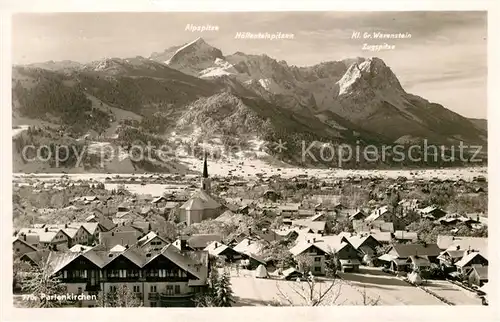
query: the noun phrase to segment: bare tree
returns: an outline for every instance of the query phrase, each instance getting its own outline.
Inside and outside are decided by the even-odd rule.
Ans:
[[[362,303],[360,303],[364,306],[378,306],[380,302],[380,296],[379,296],[376,298],[375,299],[368,296],[366,290],[366,285],[365,287],[364,285],[362,290],[358,290],[362,297]],[[358,303],[354,303],[355,305]]]
[[[291,292],[287,292],[281,289],[280,282],[276,281],[276,286],[278,291],[278,295],[281,301],[290,306],[323,306],[336,305],[341,292],[341,285],[340,281],[334,278],[332,279],[328,279],[320,280],[309,271],[302,279],[298,278],[295,282],[286,282]]]
[[[52,269],[46,256],[40,262],[40,267],[32,267],[29,271],[24,273],[21,278],[21,290],[31,295],[31,300],[26,303],[28,307],[48,308],[53,307],[58,307],[63,305],[62,301],[57,301],[52,299],[53,296],[57,296],[66,292],[65,286],[61,284],[61,282],[58,276],[52,274]]]
[[[101,307],[139,307],[143,306],[141,299],[129,288],[125,284],[117,285],[116,290],[108,293],[104,295],[104,294],[98,298],[98,305]]]

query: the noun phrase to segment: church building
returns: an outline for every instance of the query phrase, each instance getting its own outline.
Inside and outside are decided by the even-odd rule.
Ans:
[[[208,175],[207,159],[205,154],[203,169],[203,173],[201,179],[201,188],[192,195],[190,199],[183,204],[180,208],[180,221],[189,225],[200,222],[207,219],[214,219],[221,214],[222,208],[220,204],[210,196],[211,185],[211,181]]]

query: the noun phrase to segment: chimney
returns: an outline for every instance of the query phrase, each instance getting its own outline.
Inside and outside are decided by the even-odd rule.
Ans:
[[[247,245],[250,245],[251,244],[250,240],[247,240]]]
[[[48,232],[48,227],[45,227],[44,231],[47,232]]]
[[[218,246],[218,243],[216,241],[214,244],[215,248],[219,247]]]
[[[68,228],[68,224],[66,224],[65,223],[64,228]]]
[[[82,251],[84,251],[84,247],[80,247],[80,251],[84,252]]]
[[[314,237],[313,239],[313,243],[315,243],[316,242],[316,238]]]
[[[457,245],[456,248],[456,250],[460,250],[460,245]]]
[[[27,237],[26,234],[23,234],[23,239],[25,242]]]

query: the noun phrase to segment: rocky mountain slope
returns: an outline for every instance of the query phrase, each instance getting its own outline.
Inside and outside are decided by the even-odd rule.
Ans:
[[[13,105],[14,125],[32,124],[26,120],[39,120],[44,126],[48,124],[62,135],[76,138],[91,133],[94,140],[126,147],[136,141],[172,144],[171,138],[183,137],[198,142],[217,138],[222,145],[246,145],[257,140],[271,143],[283,140],[290,144],[288,151],[278,153],[267,147],[266,152],[288,162],[302,164],[296,152],[302,149],[300,142],[329,142],[352,145],[421,143],[425,138],[430,143],[453,145],[462,140],[466,144],[486,144],[486,128],[437,104],[406,92],[392,70],[379,58],[354,58],[303,67],[292,66],[265,55],[248,55],[240,52],[224,56],[221,50],[213,47],[200,38],[183,45],[171,47],[160,53],[154,53],[150,57],[108,58],[86,64],[68,61],[42,63],[13,67]]]

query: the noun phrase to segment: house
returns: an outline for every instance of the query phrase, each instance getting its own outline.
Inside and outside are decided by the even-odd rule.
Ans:
[[[438,235],[437,240],[438,247],[443,250],[464,250],[475,251],[479,252],[485,256],[487,256],[488,252],[488,238],[478,237],[466,237],[456,236],[442,235]]]
[[[459,260],[463,258],[465,251],[466,250],[457,249],[459,250],[446,250],[442,252],[441,253],[438,257],[439,263],[442,270],[446,273],[450,273],[456,271],[456,268],[455,263],[459,261]]]
[[[233,262],[242,258],[241,254],[235,251],[235,250],[228,246],[220,242],[215,241],[211,243],[203,250],[207,251],[210,255],[220,258],[224,258],[225,262]]]
[[[378,208],[372,211],[372,212],[369,216],[365,218],[365,222],[381,221],[388,222],[392,222],[394,217],[392,212],[390,211],[388,206],[387,205]]]
[[[296,245],[289,250],[297,260],[300,256],[306,256],[310,259],[310,263],[311,267],[308,267],[313,275],[326,275],[326,259],[327,251],[323,249],[313,241],[311,242],[301,242]],[[299,260],[299,269],[303,274],[306,267],[301,267],[301,263]]]
[[[23,254],[20,258],[21,261],[28,263],[32,266],[35,267],[41,267],[41,265],[43,265],[45,260],[47,259],[48,255],[51,251],[50,251],[46,249],[41,249],[43,250],[39,250]]]
[[[106,232],[102,232],[99,237],[99,244],[104,246],[105,249],[110,249],[116,245],[127,246],[135,245],[139,239],[143,236],[143,233],[136,229],[132,229],[128,230],[115,230]]]
[[[393,238],[398,242],[411,242],[413,243],[418,241],[418,236],[417,232],[413,232],[402,230],[396,230],[393,234]]]
[[[155,232],[148,232],[147,234],[140,238],[137,242],[137,247],[147,253],[153,253],[162,250],[164,246],[168,245],[170,243],[164,239],[156,234]]]
[[[19,232],[17,236],[22,236],[23,234],[30,235],[34,234],[38,235],[40,248],[47,248],[49,247],[55,250],[61,250],[68,249],[70,244],[70,238],[63,230],[56,228],[49,229],[49,227],[45,227],[43,228],[22,228]]]
[[[418,210],[419,214],[420,213],[423,218],[427,218],[435,220],[440,218],[446,215],[446,212],[442,210],[436,206],[428,206],[428,207],[421,209]]]
[[[471,270],[468,276],[469,285],[476,285],[480,287],[487,283],[488,283],[488,266],[474,265],[473,265]]]
[[[316,215],[316,211],[313,209],[299,209],[298,212],[298,216],[302,218],[305,217],[311,217]],[[321,217],[321,214],[320,215]]]
[[[166,204],[168,200],[164,196],[160,196],[155,198],[150,202],[158,208],[160,207],[164,207]]]
[[[288,280],[292,280],[301,279],[303,276],[303,274],[295,268],[292,267],[282,271],[282,279]]]
[[[157,254],[145,253],[134,247],[118,252],[91,250],[83,253],[67,252],[50,254],[48,260],[51,269],[49,274],[60,278],[61,282],[70,294],[94,294],[98,296],[115,292],[118,286],[123,285],[132,290],[146,307],[175,307],[194,306],[193,297],[206,288],[208,273],[208,258],[202,255],[198,261],[182,254],[170,246],[165,246]],[[78,304],[83,307],[91,307],[96,305],[95,301],[82,300]]]
[[[362,210],[357,210],[353,212],[349,215],[348,219],[352,221],[355,220],[365,220],[367,216]]]
[[[222,237],[217,234],[194,234],[191,236],[182,236],[171,244],[181,251],[190,250],[202,250],[206,248],[210,244],[215,241],[222,243]]]
[[[275,202],[280,198],[280,194],[273,190],[269,189],[270,190],[266,190],[263,194],[262,197],[264,200],[268,200],[274,202]]]
[[[403,209],[403,213],[407,213],[409,211],[416,211],[420,206],[420,201],[417,199],[403,199],[397,203]]]
[[[424,268],[429,267],[431,263],[437,263],[438,261],[437,257],[439,256],[441,251],[436,244],[394,244],[385,254],[379,257],[379,260],[383,261],[386,267],[388,267],[393,271],[404,271],[408,272],[416,268]]]
[[[372,255],[376,254],[376,248],[382,246],[382,244],[371,235],[367,234],[362,234],[364,235],[359,235],[348,237],[347,238],[349,242],[359,253],[363,255],[367,254],[368,255]]]
[[[392,233],[395,231],[393,222],[386,222],[377,220],[372,222],[371,223],[371,227],[370,231],[374,230],[378,230],[382,232],[388,232]]]
[[[313,221],[305,219],[298,219],[300,220],[296,220],[292,221],[292,226],[294,226],[304,228],[309,228],[313,233],[320,234],[324,234],[326,229],[326,221]]]
[[[471,252],[467,251],[461,259],[455,263],[456,268],[458,273],[466,275],[469,273],[472,268],[473,265],[477,265],[488,266],[488,260],[482,255],[478,252]]]
[[[330,255],[334,254],[340,263],[340,270],[345,271],[358,271],[360,263],[356,249],[351,245],[345,237],[336,235],[334,236],[322,236],[318,239],[314,238],[312,240],[300,241],[292,248],[289,250],[296,259],[300,255],[304,255],[309,257],[312,264],[311,272],[315,275],[324,275],[326,272],[326,260]]]
[[[15,257],[20,257],[25,254],[28,253],[37,251],[37,248],[32,244],[38,245],[38,243],[29,243],[29,240],[26,235],[22,235],[24,236],[15,237],[13,241],[13,252]]]
[[[256,269],[261,263],[266,267],[267,263],[262,257],[262,253],[264,249],[266,242],[260,239],[248,237],[242,240],[236,245],[232,248],[237,252],[241,254],[245,262],[244,266],[250,269]]]
[[[297,217],[299,211],[300,203],[290,203],[286,204],[280,205],[277,208],[278,214],[286,218]]]

